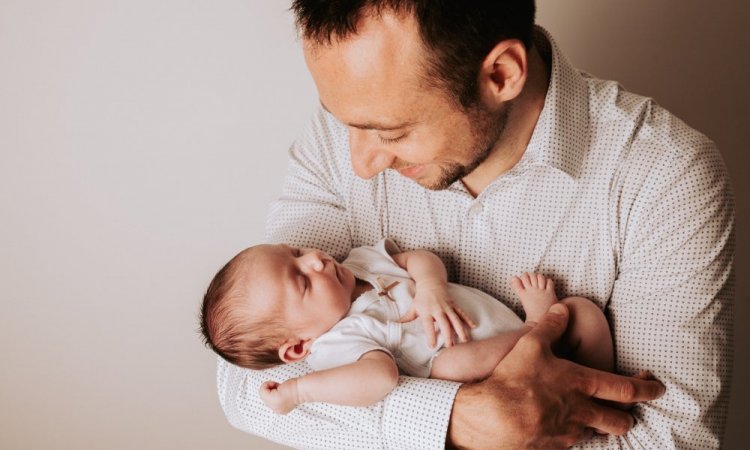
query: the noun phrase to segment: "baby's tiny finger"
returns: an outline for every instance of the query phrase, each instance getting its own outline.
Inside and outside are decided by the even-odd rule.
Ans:
[[[453,329],[455,332],[460,342],[466,342],[471,338],[467,334],[466,329],[466,325],[461,317],[457,313],[452,311],[448,315],[450,321]]]
[[[427,315],[422,317],[422,322],[426,335],[428,344],[430,348],[436,348],[436,337],[434,325],[432,317]]]
[[[399,321],[401,323],[405,323],[410,322],[414,320],[418,317],[416,310],[413,308],[410,310],[401,317]]]
[[[463,321],[471,328],[475,328],[478,326],[476,322],[463,310],[459,307],[455,307],[456,312],[460,315]]]
[[[443,336],[446,348],[452,347],[453,343],[453,334],[451,324],[448,318],[444,315],[441,315],[436,318],[436,320],[438,323],[440,331]]]
[[[269,392],[274,390],[278,388],[278,383],[273,381],[267,381],[262,383],[261,388],[262,391],[266,391]]]

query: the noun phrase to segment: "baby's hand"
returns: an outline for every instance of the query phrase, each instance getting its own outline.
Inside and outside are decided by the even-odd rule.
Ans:
[[[272,381],[266,381],[261,385],[259,394],[263,402],[275,412],[279,414],[286,414],[293,410],[299,404],[296,379],[292,379],[280,384]]]
[[[400,323],[410,322],[420,316],[427,337],[428,345],[432,348],[436,347],[437,340],[434,322],[437,322],[440,332],[444,337],[446,347],[450,347],[454,344],[453,339],[454,331],[460,342],[468,342],[471,338],[468,329],[476,327],[476,323],[458,306],[453,301],[449,296],[446,284],[439,285],[421,286],[417,284],[416,291],[411,309],[401,318]]]

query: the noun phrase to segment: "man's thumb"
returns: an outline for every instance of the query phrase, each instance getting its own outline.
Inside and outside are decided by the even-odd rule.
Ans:
[[[569,318],[569,312],[565,304],[555,302],[536,325],[529,333],[550,344],[560,339],[567,327]]]

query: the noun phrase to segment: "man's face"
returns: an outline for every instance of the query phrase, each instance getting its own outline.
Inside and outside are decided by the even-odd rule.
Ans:
[[[382,17],[364,18],[358,26],[358,33],[328,45],[305,42],[305,55],[308,66],[317,86],[322,105],[348,127],[351,156],[354,173],[367,180],[389,167],[429,189],[443,189],[468,174],[484,161],[493,149],[505,126],[507,109],[491,112],[479,103],[468,110],[459,107],[445,91],[426,82],[425,53],[419,34],[418,25],[412,17],[384,12]]]

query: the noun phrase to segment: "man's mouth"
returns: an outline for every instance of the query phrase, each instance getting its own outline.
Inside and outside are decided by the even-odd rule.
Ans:
[[[399,173],[403,176],[410,178],[415,178],[419,176],[424,170],[425,166],[420,164],[397,169]]]

